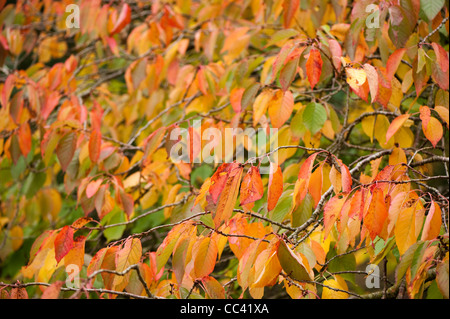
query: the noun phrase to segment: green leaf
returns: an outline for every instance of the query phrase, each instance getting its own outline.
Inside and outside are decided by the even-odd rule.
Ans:
[[[442,8],[445,2],[445,0],[420,0],[420,7],[421,13],[425,14],[429,21],[432,21]]]
[[[101,224],[104,225],[108,225],[125,222],[126,221],[124,212],[118,208],[116,208],[108,214],[102,219]],[[104,230],[104,236],[106,237],[107,241],[108,242],[119,239],[121,238],[124,231],[126,227],[125,225],[120,225],[122,226],[117,226],[108,228]]]
[[[396,280],[396,284],[397,282],[398,284],[405,274],[407,270],[411,265],[413,261],[415,254],[416,250],[420,250],[424,247],[424,242],[420,241],[414,244],[408,248],[408,249],[403,255],[398,265],[397,266],[395,274]]]
[[[439,289],[443,296],[447,299],[449,299],[449,263],[448,256],[444,261],[440,262],[436,268],[436,281]]]
[[[311,217],[314,205],[314,201],[310,193],[307,193],[306,195],[300,204],[292,213],[292,225],[293,227],[297,227],[303,224],[304,223]]]
[[[281,195],[275,207],[270,213],[270,218],[275,221],[277,222],[281,222],[291,210],[292,208],[292,190],[288,190]]]
[[[299,32],[293,29],[285,29],[278,31],[272,35],[271,39],[270,40],[267,44],[266,47],[268,47],[278,42],[289,38],[295,36],[299,34]]]
[[[307,280],[308,281],[313,279],[308,271],[304,265],[300,257],[295,254],[287,245],[284,241],[280,239],[279,242],[279,246],[277,251],[277,255],[281,266],[285,273],[294,280],[303,281]]]
[[[321,104],[317,103],[309,103],[306,107],[302,114],[303,120],[304,125],[308,128],[313,135],[319,131],[323,126],[327,118],[327,113],[325,109]]]
[[[350,269],[356,269],[356,259],[354,254],[348,254],[336,258],[331,261],[328,266],[328,270],[333,273],[343,271],[347,271]],[[344,279],[353,283],[355,283],[355,275],[352,273],[344,273],[339,275]],[[327,260],[329,260],[337,254],[334,250],[330,250],[330,251],[327,255]]]
[[[260,85],[259,83],[255,83],[251,85],[244,91],[244,92],[242,96],[241,103],[241,109],[242,111],[245,110],[252,101],[256,95],[260,87]]]
[[[299,57],[288,62],[283,68],[280,73],[279,80],[283,91],[286,91],[289,87],[291,83],[294,79],[296,74],[299,60]]]

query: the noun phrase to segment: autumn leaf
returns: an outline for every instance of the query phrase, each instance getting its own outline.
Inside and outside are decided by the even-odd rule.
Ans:
[[[306,69],[307,77],[310,83],[311,89],[313,89],[319,81],[322,71],[322,67],[323,63],[320,52],[318,49],[312,48],[309,53],[309,56],[306,63]]]
[[[235,204],[239,193],[239,189],[243,167],[238,164],[234,163],[230,171],[220,196],[219,200],[217,204],[217,208],[215,212],[213,212],[213,217],[214,224],[217,228],[224,222],[225,222],[231,217],[233,210]]]
[[[111,36],[115,34],[120,32],[123,28],[131,22],[131,9],[128,4],[125,3],[123,6],[118,18],[113,28],[110,32]]]
[[[240,198],[240,205],[242,206],[251,203],[255,202],[263,197],[264,191],[262,180],[259,171],[258,167],[251,166],[247,173],[242,180]]]
[[[374,240],[376,236],[380,234],[382,230],[387,217],[388,217],[388,211],[385,202],[383,192],[380,188],[374,188],[372,191],[372,196],[368,210],[364,216],[363,225],[368,229],[369,233],[371,239]]]
[[[137,238],[128,238],[125,242],[122,248],[116,252],[115,257],[115,268],[117,272],[123,272],[129,267],[136,264],[140,261],[142,254],[142,248],[141,241]],[[125,286],[128,276],[114,276],[113,286],[117,289],[121,290],[124,288],[118,288],[123,285]]]
[[[268,201],[267,208],[269,212],[274,209],[283,191],[283,177],[282,172],[280,166],[272,163],[270,165],[270,169],[268,189]]]
[[[280,128],[290,117],[292,113],[294,104],[294,99],[292,94],[289,90],[285,91],[277,90],[268,105],[268,111],[271,122],[274,128]]]
[[[433,117],[430,117],[425,129],[424,124],[422,122],[423,132],[426,138],[430,141],[434,148],[441,139],[443,135],[443,129],[442,125],[439,120]]]
[[[58,263],[59,263],[61,259],[65,257],[70,250],[74,247],[73,237],[74,233],[73,229],[69,226],[64,226],[55,238],[55,258],[57,262]]]
[[[391,122],[391,123],[386,133],[386,144],[395,134],[404,124],[409,118],[410,116],[410,114],[403,114],[398,116]]]
[[[442,222],[441,210],[439,206],[436,202],[432,201],[430,207],[429,212],[428,212],[422,233],[421,240],[423,241],[435,239],[440,233]]]
[[[218,253],[216,242],[209,237],[205,237],[203,238],[199,238],[192,248],[192,259],[194,264],[192,269],[191,276],[195,279],[200,279],[204,277],[209,275],[214,269],[217,257],[217,251]]]
[[[277,256],[281,266],[284,272],[290,277],[295,280],[302,281],[308,281],[313,279],[313,274],[311,269],[309,269],[309,265],[304,265],[304,260],[297,255],[281,238],[278,242]]]

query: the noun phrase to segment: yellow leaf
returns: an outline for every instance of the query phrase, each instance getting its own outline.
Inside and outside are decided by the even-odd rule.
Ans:
[[[415,231],[415,220],[416,206],[415,204],[409,207],[404,208],[399,212],[395,226],[394,232],[397,246],[399,251],[402,256],[410,246],[416,242]]]
[[[354,68],[348,67],[350,68],[346,68],[347,79],[347,83],[353,88],[357,88],[364,84],[366,81],[367,77],[366,72],[362,69],[358,68]]]
[[[281,270],[282,269],[277,257],[277,245],[273,245],[260,253],[256,259],[254,269],[254,281],[249,287],[256,288],[262,288],[271,285],[277,278]]]
[[[342,291],[334,290],[333,289],[347,290],[348,292],[348,287],[345,281],[340,276],[336,275],[334,279],[325,280],[323,283],[324,287],[322,293],[322,299],[346,299],[349,297],[348,293]]]
[[[182,186],[182,184],[176,184],[174,185],[173,185],[169,192],[165,201],[165,205],[174,203],[176,199],[177,194],[179,190]],[[169,218],[174,208],[174,206],[170,207],[168,207],[164,208],[164,216],[165,218]]]
[[[442,119],[443,120],[444,120],[447,125],[447,129],[449,126],[449,112],[448,108],[447,108],[443,106],[435,106],[434,110],[437,112]],[[1,146],[0,148],[0,153],[1,151]]]
[[[142,256],[142,248],[141,241],[137,238],[129,238],[125,243],[122,249],[117,252],[115,257],[116,271],[118,272],[122,272],[126,269],[132,265],[137,264],[140,260]],[[123,290],[128,283],[128,278],[130,273],[126,273],[128,274],[124,276],[114,276],[113,287],[119,291]]]
[[[265,89],[257,96],[254,102],[253,107],[253,126],[256,127],[260,120],[262,115],[264,115],[266,112],[270,102],[275,93],[274,94],[275,91],[271,89]]]
[[[17,225],[13,227],[12,227],[9,234],[12,240],[12,247],[14,251],[18,250],[22,245],[23,241],[23,231],[21,227]]]

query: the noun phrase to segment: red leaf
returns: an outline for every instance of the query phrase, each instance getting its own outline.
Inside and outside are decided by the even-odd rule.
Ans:
[[[58,264],[62,258],[67,255],[67,254],[74,246],[73,238],[74,230],[69,226],[64,226],[58,234],[56,235],[54,244],[55,246],[55,258],[57,262]]]
[[[270,169],[268,189],[268,204],[267,208],[270,212],[276,205],[283,191],[283,177],[282,172],[280,166],[272,163],[270,165]]]
[[[319,50],[318,50],[314,48],[310,51],[308,59],[306,63],[306,70],[307,76],[311,86],[313,89],[318,82],[322,71],[322,66],[323,62]]]
[[[434,42],[430,45],[432,45],[434,52],[435,50],[436,58],[437,62],[441,69],[443,73],[446,73],[449,69],[449,58],[447,54],[447,52],[443,47],[438,44]]]
[[[211,194],[214,204],[216,204],[219,197],[225,186],[229,174],[232,169],[238,165],[239,164],[233,163],[223,163],[217,170],[213,175],[211,178],[211,185],[209,189],[209,193]]]
[[[313,154],[307,158],[300,169],[298,176],[298,179],[301,179],[308,180],[311,174],[314,162],[316,157],[318,153],[315,153]]]
[[[110,33],[111,36],[115,34],[120,32],[125,26],[131,22],[131,8],[125,3],[115,24],[113,29]]]

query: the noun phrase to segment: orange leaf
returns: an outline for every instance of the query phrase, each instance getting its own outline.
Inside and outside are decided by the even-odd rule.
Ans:
[[[219,227],[222,223],[228,221],[232,214],[239,192],[239,188],[243,167],[236,163],[234,163],[233,167],[230,171],[229,175],[227,175],[227,179],[219,200],[217,206],[216,212],[213,214],[213,218],[215,227]]]
[[[89,140],[89,156],[92,163],[97,163],[98,160],[100,155],[101,145],[101,140],[102,136],[100,130],[97,129],[93,129],[91,133]]]
[[[224,188],[230,172],[237,164],[235,163],[223,163],[216,171],[211,178],[209,190],[209,192],[211,195],[214,203],[217,203],[217,201]]]
[[[307,77],[310,83],[312,90],[318,82],[322,71],[322,66],[323,62],[319,50],[318,50],[314,48],[310,51],[306,64],[306,69]]]
[[[209,275],[214,269],[217,257],[218,251],[217,247],[216,242],[209,237],[205,237],[199,239],[194,245],[192,249],[193,271],[192,269],[191,276],[195,279],[200,279],[204,277]]]
[[[324,235],[324,239],[326,239],[334,224],[338,217],[340,216],[342,208],[346,200],[347,196],[344,196],[336,195],[329,200],[324,207],[324,232],[323,230]]]
[[[436,202],[432,201],[431,204],[428,214],[425,221],[424,228],[423,228],[421,240],[423,241],[435,239],[439,235],[442,223],[441,210],[439,206]]]
[[[266,286],[270,286],[274,284],[282,269],[277,255],[278,247],[278,241],[277,243],[269,245],[269,247],[258,255],[255,261],[255,264],[253,269],[254,273],[253,278],[254,280],[249,287],[253,288],[261,288]]]
[[[402,49],[397,49],[395,52],[390,55],[386,64],[386,78],[390,81],[396,72],[401,62],[403,56],[406,51],[406,48],[400,48]]]
[[[281,195],[283,191],[283,177],[282,172],[280,166],[272,163],[270,165],[270,169],[268,189],[268,204],[267,208],[269,212],[270,211],[275,208],[279,198]]]
[[[230,96],[230,102],[235,113],[239,113],[241,110],[241,104],[242,96],[245,90],[244,88],[235,88],[231,91]]]
[[[409,118],[410,114],[404,114],[395,118],[390,125],[386,133],[386,143],[390,140],[393,135],[401,128],[408,118]]]
[[[308,186],[308,190],[314,200],[314,207],[316,207],[320,200],[322,195],[323,175],[323,168],[324,162],[322,162],[319,166],[311,175],[309,179]]]
[[[423,131],[426,138],[432,143],[433,147],[436,147],[437,144],[441,139],[443,135],[443,129],[442,125],[439,120],[433,117],[430,117],[429,121],[426,128],[423,128]]]
[[[424,130],[426,130],[428,126],[429,120],[430,122],[431,112],[428,106],[420,106],[419,110],[420,114],[420,118],[422,122],[422,126]]]
[[[292,113],[294,105],[294,99],[292,93],[288,90],[283,92],[282,90],[278,90],[273,97],[269,104],[268,109],[269,116],[273,127],[275,128],[279,128],[288,120]]]
[[[258,168],[252,165],[244,177],[241,185],[240,206],[255,202],[263,197],[264,192],[262,180]]]
[[[27,156],[31,149],[32,139],[30,127],[27,121],[26,123],[21,124],[18,130],[18,134],[19,146],[21,151],[25,158]]]
[[[383,191],[379,188],[374,188],[372,194],[372,198],[367,212],[364,218],[363,225],[368,229],[371,239],[374,240],[376,236],[380,234],[383,228],[386,219],[388,215],[388,211],[385,204],[384,196]]]

